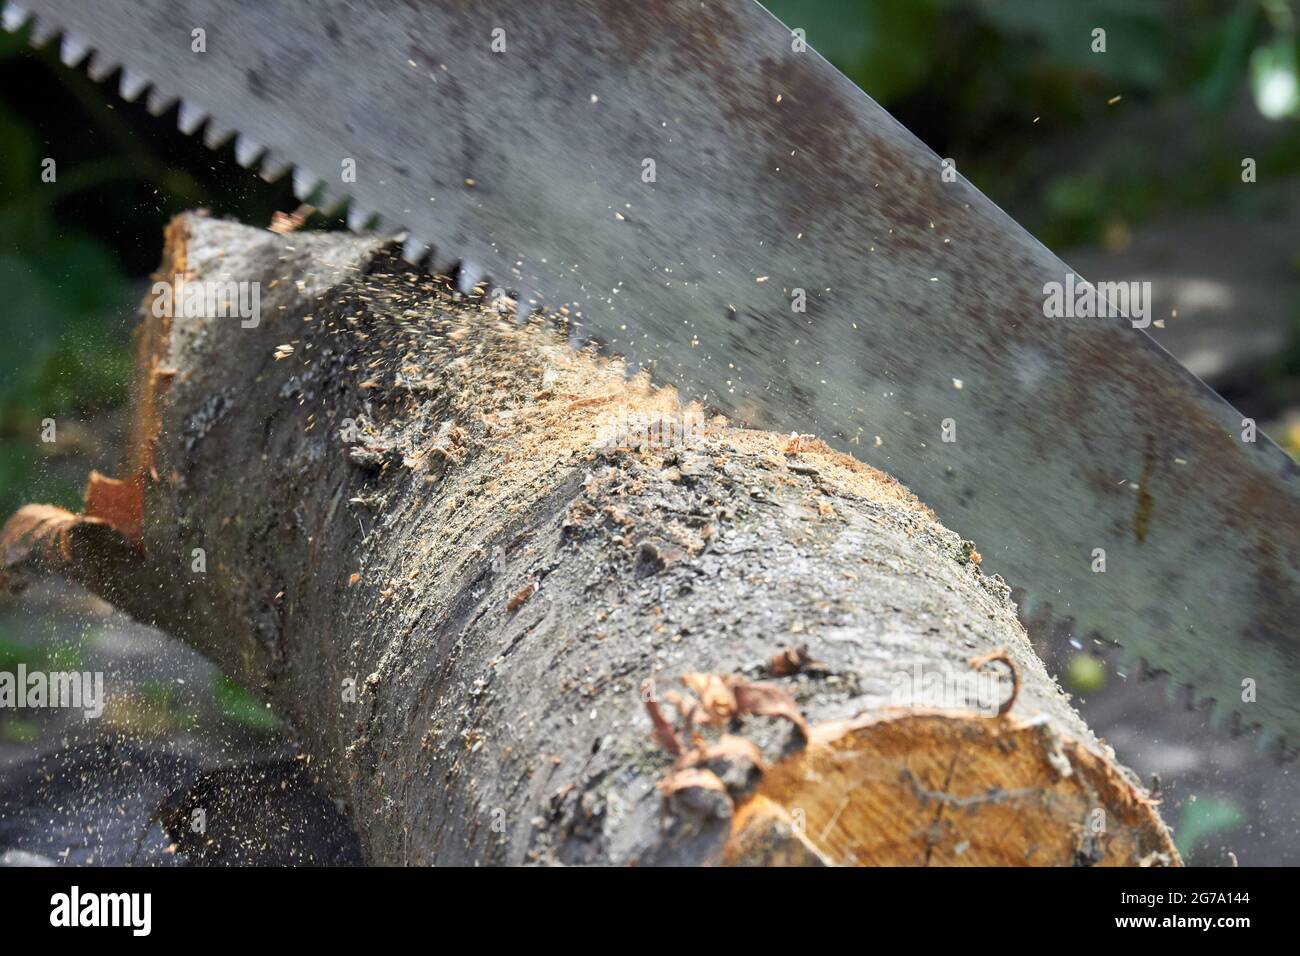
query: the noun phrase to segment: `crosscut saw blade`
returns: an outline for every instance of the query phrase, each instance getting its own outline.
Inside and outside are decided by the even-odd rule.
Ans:
[[[155,112],[181,97],[180,123],[190,131],[206,121],[209,143],[237,130],[236,156],[245,164],[294,165],[297,185],[352,199],[354,224],[373,215],[410,233],[411,255],[432,244],[442,258],[542,306],[568,308],[572,327],[722,412],[764,427],[807,430],[903,479],[951,527],[978,542],[988,568],[1074,622],[1077,634],[1098,633],[1281,738],[1300,741],[1300,480],[1296,464],[1264,437],[1245,442],[1242,417],[1126,319],[1047,318],[1045,284],[1067,282],[1070,269],[958,175],[853,84],[753,0],[401,0],[93,0],[29,0],[38,41],[60,35],[64,57],[102,78],[120,64],[123,94],[149,93]],[[27,12],[10,4],[8,26],[23,24]],[[1245,680],[1256,681],[1255,701],[1242,703]]]

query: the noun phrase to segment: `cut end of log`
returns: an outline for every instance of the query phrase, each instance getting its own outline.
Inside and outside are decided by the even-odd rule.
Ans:
[[[901,712],[815,727],[807,748],[769,767],[753,795],[736,807],[724,859],[730,865],[1012,866],[1179,865],[1179,856],[1153,802],[1102,756],[1062,736],[1050,722],[952,713]]]

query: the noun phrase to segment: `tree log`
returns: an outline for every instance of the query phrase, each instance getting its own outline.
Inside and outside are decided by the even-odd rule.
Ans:
[[[1171,864],[1179,860],[1154,803],[1077,716],[1032,650],[1001,580],[981,573],[979,554],[894,480],[808,436],[768,434],[710,418],[612,360],[572,347],[553,317],[516,318],[508,303],[406,266],[383,239],[320,233],[278,235],[193,214],[169,226],[164,261],[138,333],[133,438],[121,480],[92,476],[83,515],[30,505],[8,521],[0,543],[8,579],[47,569],[78,578],[131,614],[188,641],[258,692],[291,721],[349,811],[368,861],[385,864]],[[258,282],[261,320],[183,316],[168,306],[175,275],[189,282]]]

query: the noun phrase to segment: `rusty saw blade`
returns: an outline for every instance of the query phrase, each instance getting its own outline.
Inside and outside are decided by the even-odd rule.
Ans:
[[[1073,622],[1078,635],[1097,633],[1269,731],[1274,739],[1300,740],[1300,481],[1296,464],[1215,394],[1125,318],[1049,317],[1049,284],[1074,282],[1069,268],[980,193],[753,0],[315,0],[28,0],[5,11],[10,28],[24,25],[32,8],[36,41],[59,37],[64,58],[103,79],[115,69],[128,99],[146,91],[156,112],[180,97],[180,125],[218,143],[237,130],[236,157],[268,171],[293,165],[297,187],[352,199],[352,222],[408,229],[410,256],[434,245],[437,255],[538,305],[568,308],[573,329],[731,416],[767,427],[807,430],[903,479],[951,527],[978,542],[988,568]]]

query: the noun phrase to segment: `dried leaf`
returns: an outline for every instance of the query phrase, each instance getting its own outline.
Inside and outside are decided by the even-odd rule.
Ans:
[[[762,770],[764,766],[761,751],[753,742],[745,738],[724,733],[718,740],[699,747],[682,756],[676,766],[682,769],[696,767],[715,762],[726,763],[741,762],[750,764]]]
[[[730,682],[736,700],[738,713],[778,717],[786,719],[795,725],[805,740],[809,738],[809,728],[792,696],[784,689],[769,683],[751,682],[739,677],[733,677]]]
[[[648,679],[642,685],[642,693],[645,706],[653,726],[653,735],[657,743],[667,751],[676,755],[682,755],[684,747],[671,724],[667,721],[650,691],[654,683]]]
[[[684,790],[698,789],[726,794],[725,786],[713,772],[692,767],[674,770],[658,783],[657,787],[665,799]]]
[[[766,668],[769,674],[776,677],[786,677],[797,673],[817,663],[808,652],[807,645],[786,649],[773,656],[769,661]]]
[[[697,768],[685,768],[671,771],[657,786],[673,814],[724,819],[734,814],[734,803],[721,780],[712,772]]]
[[[737,700],[725,678],[719,675],[693,672],[681,677],[681,683],[697,696],[707,717],[707,723],[723,723],[737,713]]]
[[[534,582],[529,582],[508,601],[507,606],[507,612],[514,612],[536,592],[538,585]]]
[[[712,719],[692,695],[682,695],[670,690],[664,693],[664,701],[675,709],[682,719],[683,728],[689,732],[697,724],[704,724],[711,723]]]

